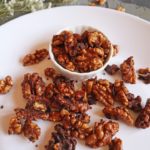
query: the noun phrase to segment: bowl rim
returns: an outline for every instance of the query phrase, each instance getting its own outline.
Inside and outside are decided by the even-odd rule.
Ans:
[[[102,70],[104,70],[104,69],[110,61],[112,57],[113,53],[113,49],[112,44],[110,41],[111,45],[110,52],[109,51],[110,55],[110,56],[107,61],[103,66],[103,67],[100,68],[96,70],[89,72],[83,73],[77,72],[73,72],[68,70],[64,68],[59,64],[57,62],[55,59],[55,57],[52,51],[52,47],[51,43],[52,45],[52,41],[53,37],[50,41],[49,46],[49,51],[50,57],[52,61],[59,69],[59,70],[63,69],[62,70],[69,74],[81,76],[89,75],[89,74],[93,75],[91,74],[96,74]],[[74,25],[68,26],[64,28],[59,30],[55,35],[59,35],[60,33],[68,28],[75,27],[79,27],[83,26],[85,27],[92,28],[94,30],[101,32],[107,39],[107,40],[111,41],[109,39],[103,32],[96,28],[91,26],[86,25],[82,25],[78,24],[79,25]]]

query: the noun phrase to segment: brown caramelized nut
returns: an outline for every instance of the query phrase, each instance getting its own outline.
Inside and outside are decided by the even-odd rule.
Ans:
[[[5,94],[10,91],[10,90],[13,85],[13,84],[12,80],[10,76],[8,76],[4,79],[7,81],[1,80],[0,81],[0,94]]]
[[[150,73],[150,68],[146,68],[144,69],[139,69],[138,72],[140,74],[145,74]]]
[[[82,90],[78,90],[80,91],[76,91],[75,94],[75,99],[76,101],[80,101],[87,102],[88,99],[87,98],[86,92]]]
[[[12,117],[9,123],[9,127],[8,132],[9,135],[14,134],[21,134],[23,128],[22,127],[20,119],[19,119],[16,117],[13,118]]]
[[[123,147],[122,140],[116,137],[115,138],[115,139],[111,141],[111,143],[109,145],[109,150],[123,150]]]
[[[54,86],[51,82],[46,88],[45,93],[45,97],[50,100],[54,93]]]
[[[64,40],[64,37],[61,35],[54,35],[53,38],[52,42],[54,43],[52,45],[55,47],[59,45],[63,44]]]
[[[146,75],[138,75],[140,80],[144,80],[145,84],[150,84],[150,74]]]
[[[95,122],[95,132],[96,133],[92,134],[86,138],[85,144],[89,147],[93,148],[97,149],[96,148],[104,146],[111,143],[111,140],[112,138],[116,133],[117,132],[119,131],[119,124],[111,121],[104,121],[102,119],[100,123]]]
[[[135,123],[135,127],[145,129],[149,127],[150,127],[150,99],[148,99],[144,109],[143,109],[137,118]]]
[[[126,60],[120,65],[120,70],[122,75],[122,79],[127,83],[134,84],[136,83],[136,76],[134,66],[134,62],[133,57],[134,56],[130,57]]]
[[[127,123],[129,124],[133,124],[133,119],[130,114],[128,110],[125,108],[119,106],[115,108],[111,106],[107,107],[106,106],[103,110],[103,112],[107,118],[112,119],[118,120],[121,119]]]
[[[113,45],[113,57],[116,56],[119,51],[119,46],[117,45]]]
[[[33,54],[30,54],[26,55],[24,59],[23,60],[23,64],[24,66],[28,66],[33,64],[38,63],[44,59],[44,57],[45,59],[48,54],[48,51],[46,49],[42,49],[40,50],[35,50],[37,51]]]
[[[97,3],[98,1],[100,6],[101,5],[105,4],[107,0],[96,0]]]
[[[26,136],[29,140],[30,141],[33,143],[38,140],[41,133],[41,131],[40,127],[36,124],[29,121],[25,121],[24,130],[24,132],[25,138]]]
[[[46,76],[48,77],[52,77],[55,72],[56,71],[52,68],[48,68],[44,70]]]
[[[113,75],[114,74],[119,70],[118,66],[113,64],[112,66],[108,65],[106,66],[105,70],[108,74]]]
[[[91,6],[96,6],[96,4],[92,3],[89,2],[88,5]]]
[[[24,79],[21,85],[22,86],[22,90],[23,96],[25,99],[28,99],[29,95],[31,94],[39,96],[43,96],[45,93],[45,83],[42,79],[42,77],[40,77],[38,73],[28,74],[30,73],[24,75]]]
[[[74,140],[72,136],[71,136],[69,131],[65,130],[63,126],[59,124],[56,124],[58,125],[54,125],[56,126],[54,127],[57,132],[58,133],[52,132],[52,136],[50,140],[46,146],[45,144],[45,150],[75,150],[77,142],[75,139]]]
[[[125,8],[124,8],[120,6],[116,7],[116,10],[120,11],[125,12]]]
[[[97,83],[93,85],[93,93],[96,97],[96,99],[97,99],[101,102],[106,106],[109,106],[114,104],[113,91],[113,84],[109,82],[107,82],[109,81],[105,79],[103,80],[104,79],[101,79],[97,80]]]
[[[49,115],[49,119],[47,120],[57,122],[59,121],[62,121],[62,118],[60,114],[60,111],[50,111]]]

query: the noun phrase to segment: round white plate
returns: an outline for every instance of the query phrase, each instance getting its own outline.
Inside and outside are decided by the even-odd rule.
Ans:
[[[44,69],[48,67],[53,67],[50,60],[46,59],[38,64],[26,67],[22,66],[22,60],[26,54],[33,53],[36,49],[47,48],[48,50],[49,42],[53,35],[61,29],[67,26],[78,24],[88,25],[99,29],[110,39],[113,44],[118,44],[120,47],[120,51],[117,56],[113,58],[110,64],[115,64],[119,65],[126,59],[131,56],[134,56],[135,65],[135,69],[150,67],[149,56],[150,58],[150,23],[137,17],[124,13],[113,10],[96,7],[80,6],[74,6],[66,7],[53,8],[49,10],[44,10],[21,17],[5,24],[0,27],[0,79],[4,79],[8,74],[13,78],[14,85],[10,92],[5,95],[0,95],[0,106],[3,104],[4,108],[0,110],[0,150],[44,150],[44,145],[47,144],[51,137],[51,132],[54,131],[54,127],[55,123],[47,121],[40,120],[36,122],[41,128],[41,135],[38,141],[34,143],[29,143],[28,139],[23,134],[19,135],[8,135],[8,126],[10,118],[15,116],[14,108],[19,107],[24,108],[27,101],[22,96],[21,83],[23,80],[24,74],[29,73],[37,72],[44,78],[46,85],[52,81],[50,80],[46,80],[44,73]],[[123,150],[149,150],[150,146],[149,142],[150,136],[150,128],[146,129],[138,129],[133,126],[128,125],[122,121],[117,121],[120,126],[119,132],[115,136],[123,140]],[[133,85],[127,84],[126,85],[130,92],[135,94],[135,96],[140,95],[142,98],[142,104],[144,107],[148,97],[150,97],[150,84],[146,85],[141,81],[137,79],[137,84]],[[91,117],[91,121],[89,125],[93,127],[95,122],[99,122],[100,119],[105,119],[102,110],[105,106],[97,102],[97,105],[92,106],[93,109],[88,111],[88,113]],[[104,73],[98,74],[98,78],[108,79],[111,83],[118,79],[122,79],[119,72],[115,75],[111,76],[107,74],[103,75]],[[83,149],[89,150],[91,149],[85,146],[85,140],[77,140],[78,142],[76,149],[78,150]],[[135,121],[138,114],[131,111],[130,112]],[[102,150],[108,150],[108,146],[106,146],[98,149]],[[38,143],[38,147],[34,146]]]

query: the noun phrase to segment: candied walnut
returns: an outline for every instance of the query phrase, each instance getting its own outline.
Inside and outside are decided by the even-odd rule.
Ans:
[[[74,137],[79,137],[80,139],[84,139],[88,136],[93,133],[93,129],[86,124],[87,123],[91,122],[90,121],[90,117],[86,114],[85,113],[78,116],[74,113],[70,113],[72,114],[68,114],[64,115],[63,120],[63,125],[65,129],[70,130],[71,130],[71,135]]]
[[[127,123],[129,124],[133,124],[133,119],[130,114],[128,110],[125,108],[119,106],[115,108],[111,106],[107,107],[106,107],[102,110],[106,117],[110,119],[114,119],[117,120],[121,119]]]
[[[7,81],[1,80],[0,81],[0,94],[4,94],[8,93],[13,85],[13,82],[10,76],[8,76],[4,79]]]
[[[145,129],[149,127],[150,127],[150,99],[148,99],[144,109],[143,109],[137,118],[135,122],[135,127]]]
[[[37,51],[33,54],[29,54],[25,56],[23,60],[23,64],[24,66],[28,66],[33,64],[38,63],[44,59],[45,59],[48,54],[48,51],[46,49],[42,49],[40,50],[35,50]]]
[[[77,41],[80,42],[81,42],[81,36],[82,35],[75,33],[73,34]]]
[[[54,47],[60,45],[64,43],[64,37],[61,35],[55,35],[53,36],[52,45]]]
[[[80,91],[76,91],[75,94],[75,99],[76,101],[80,101],[87,102],[88,99],[87,98],[86,92],[82,90],[78,90]]]
[[[101,5],[105,4],[107,0],[96,0],[97,3],[98,1],[100,5]]]
[[[45,97],[50,100],[54,93],[54,86],[51,82],[46,88],[45,93]]]
[[[88,5],[91,6],[96,6],[96,4],[92,3],[89,2]]]
[[[143,81],[147,84],[150,84],[150,74],[146,75],[138,75],[140,80],[145,80]]]
[[[120,11],[125,12],[125,8],[124,8],[120,6],[116,7],[116,10]]]
[[[88,41],[88,35],[89,31],[87,29],[86,31],[82,33],[81,37],[81,41],[84,43],[87,43]]]
[[[48,99],[37,96],[31,94],[28,99],[28,101],[26,105],[25,109],[35,110],[43,112],[47,112],[45,111],[50,110],[50,101]]]
[[[101,102],[106,106],[109,106],[114,104],[113,91],[113,84],[104,79],[103,81],[103,79],[99,79],[98,81],[97,79],[97,83],[93,85],[93,93],[96,97],[96,99],[97,99]]]
[[[42,77],[40,77],[38,73],[28,74],[30,73],[24,75],[24,79],[21,85],[22,86],[22,90],[23,96],[25,99],[28,99],[29,95],[32,94],[39,96],[43,96],[45,93],[45,83],[42,79]]]
[[[9,135],[14,134],[21,134],[23,128],[22,127],[20,119],[19,119],[16,117],[13,118],[12,117],[9,123],[9,127],[8,132]]]
[[[140,74],[145,74],[150,73],[150,68],[146,68],[144,69],[139,69],[138,72]]]
[[[91,94],[87,95],[87,97],[89,106],[90,105],[96,104],[97,99],[95,98],[94,94]]]
[[[58,58],[58,55],[66,54],[65,48],[63,47],[53,47],[53,49],[52,50],[56,58],[57,56]]]
[[[93,47],[95,44],[96,48],[97,46],[101,46],[106,40],[106,37],[100,32],[95,31],[93,32],[88,33],[88,41],[91,47]]]
[[[49,113],[47,112],[41,112],[33,110],[19,108],[15,108],[14,110],[16,114],[16,115],[18,118],[27,120],[32,121],[33,120],[34,121],[38,121],[39,119],[46,120],[49,118]]]
[[[111,121],[103,121],[102,119],[100,123],[97,123],[96,121],[95,126],[95,133],[90,135],[90,136],[87,137],[85,142],[88,147],[95,148],[95,149],[99,147],[101,147],[111,143],[111,140],[112,138],[116,133],[117,132],[119,131],[119,124]]]
[[[119,67],[118,66],[113,64],[112,66],[108,65],[106,66],[105,70],[108,74],[112,75],[116,73],[119,69]]]
[[[40,127],[36,124],[29,121],[25,121],[24,130],[24,132],[25,138],[26,136],[29,140],[30,141],[33,143],[38,140],[41,133],[41,131]]]
[[[51,121],[57,122],[58,121],[62,121],[62,118],[60,114],[60,111],[50,111],[48,120]]]
[[[140,96],[137,96],[135,99],[134,94],[129,93],[127,96],[128,102],[127,108],[128,108],[136,112],[138,112],[142,110],[141,100],[142,102],[142,100]]]
[[[114,140],[113,139],[109,145],[109,150],[123,150],[123,147],[122,140],[116,137]]]
[[[119,46],[117,45],[113,45],[113,57],[116,56],[119,51]]]
[[[136,76],[135,72],[134,65],[133,57],[130,57],[122,63],[120,67],[120,70],[122,75],[122,79],[127,83],[135,84],[136,82]]]
[[[111,48],[111,44],[110,41],[106,41],[102,44],[102,48],[106,49],[107,50]]]
[[[52,77],[55,72],[56,71],[52,68],[48,68],[44,70],[46,76],[48,77]]]
[[[63,126],[59,124],[56,124],[58,125],[54,125],[56,126],[54,127],[57,132],[58,133],[52,132],[52,136],[50,140],[46,146],[45,147],[46,150],[75,150],[77,142],[70,134],[69,131],[65,130]]]
[[[128,100],[127,95],[129,92],[125,85],[125,82],[124,81],[116,80],[114,84],[115,99],[117,101],[121,103],[122,105],[127,106],[128,104]]]

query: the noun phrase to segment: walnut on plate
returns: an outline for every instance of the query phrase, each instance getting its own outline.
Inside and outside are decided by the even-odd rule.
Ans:
[[[96,0],[97,3],[98,1],[100,6],[101,5],[105,4],[107,0]]]
[[[74,113],[70,113],[66,111],[68,110],[62,110],[61,113],[62,116],[64,116],[63,118],[63,122],[62,120],[64,128],[68,130],[71,130],[71,134],[72,136],[77,138],[77,137],[81,139],[85,139],[88,136],[93,133],[93,129],[86,124],[90,122],[90,117],[85,113],[78,115]]]
[[[103,79],[105,80],[101,79],[100,79],[98,80],[97,80],[96,84],[93,85],[93,93],[96,97],[96,99],[97,99],[106,106],[109,106],[114,104],[113,89],[113,84],[109,82],[107,81],[109,80]]]
[[[9,124],[8,133],[9,135],[14,134],[21,134],[21,133],[23,129],[22,125],[21,124],[21,120],[16,117],[12,118],[11,117]]]
[[[6,80],[0,80],[0,94],[5,94],[9,92],[13,85],[13,82],[10,76],[8,76],[4,79]]]
[[[85,144],[89,147],[93,148],[97,149],[96,148],[104,146],[111,143],[111,140],[112,138],[116,133],[117,132],[119,131],[119,124],[111,121],[105,121],[101,120],[100,123],[95,122],[95,127],[94,125],[95,133],[92,134],[86,138]]]
[[[140,80],[144,80],[145,84],[150,84],[150,74],[146,75],[138,75]]]
[[[86,92],[82,90],[79,90],[75,92],[75,99],[76,101],[87,102],[88,101]]]
[[[119,67],[117,65],[113,64],[112,66],[108,65],[106,66],[105,70],[108,74],[113,75],[119,70]]]
[[[50,100],[52,97],[54,93],[54,86],[51,82],[46,88],[45,93],[45,97]]]
[[[53,75],[54,73],[55,75],[55,70],[52,68],[48,68],[44,70],[46,76],[48,77],[52,77]]]
[[[109,107],[106,107],[102,110],[106,117],[106,118],[118,120],[120,119],[124,121],[129,124],[133,124],[133,119],[130,114],[128,110],[125,108],[119,106],[115,108],[111,106],[107,106]]]
[[[150,127],[150,99],[148,99],[146,104],[145,107],[138,116],[135,122],[135,127],[145,129],[149,127]]]
[[[111,141],[111,143],[109,145],[109,150],[123,150],[123,147],[122,140],[116,137],[115,138],[115,139]]]
[[[28,73],[24,75],[24,79],[21,85],[22,86],[22,90],[23,96],[25,99],[28,99],[29,95],[31,94],[39,96],[43,96],[45,93],[45,83],[42,79],[42,77],[40,77],[38,73],[36,73],[30,74]]]
[[[136,84],[136,76],[134,67],[134,63],[133,56],[130,57],[126,60],[120,65],[120,69],[122,76],[122,81],[123,79],[126,83],[135,84]]]
[[[117,45],[113,45],[113,57],[116,56],[119,51],[119,46]]]
[[[65,129],[64,128],[61,124],[56,124],[58,125],[54,125],[56,126],[54,127],[57,132],[58,133],[52,132],[52,136],[50,140],[46,146],[45,144],[45,150],[75,150],[77,142],[70,134],[70,132]]]
[[[24,66],[28,66],[33,64],[38,63],[44,59],[44,57],[45,59],[48,54],[48,51],[46,49],[42,49],[40,50],[35,50],[37,51],[33,54],[29,54],[25,56],[23,60],[23,64]]]
[[[29,121],[25,121],[24,130],[23,129],[25,137],[27,137],[29,140],[30,141],[33,143],[38,140],[40,135],[41,135],[41,131],[40,127],[36,124]]]
[[[124,8],[120,6],[116,7],[116,10],[120,11],[125,12],[125,8]]]
[[[61,116],[60,111],[54,110],[52,111],[50,111],[48,120],[50,121],[59,122],[57,121],[62,121],[62,117]]]
[[[150,68],[146,68],[144,69],[139,69],[138,72],[140,74],[145,74],[150,73]]]

